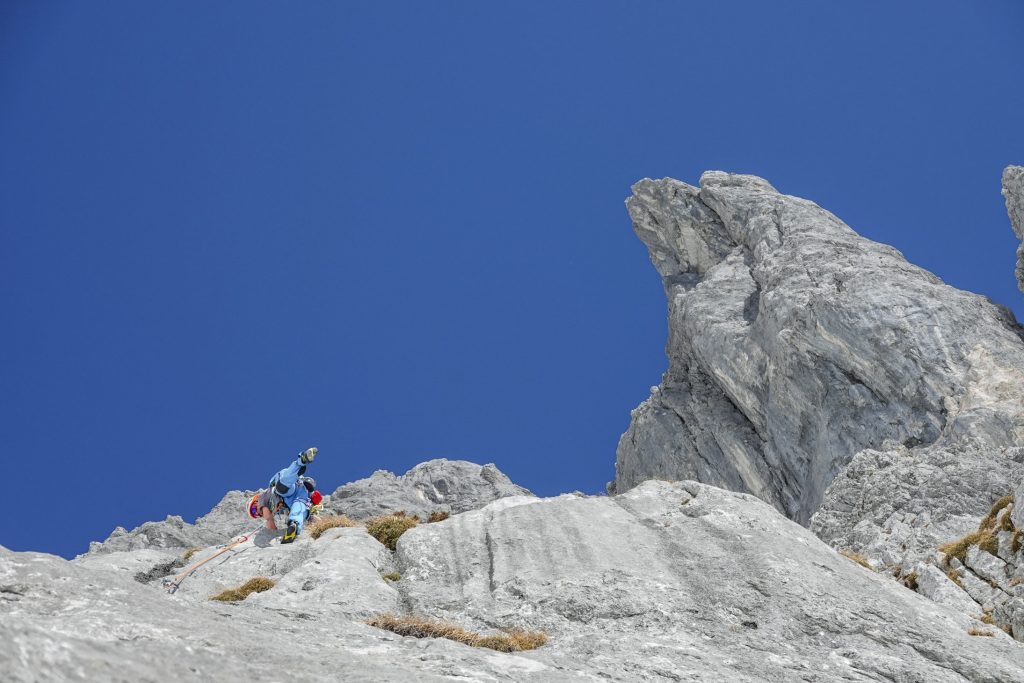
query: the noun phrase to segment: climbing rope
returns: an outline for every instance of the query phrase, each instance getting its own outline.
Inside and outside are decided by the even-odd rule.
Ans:
[[[187,567],[172,579],[165,579],[163,585],[170,594],[174,594],[184,580],[193,574],[198,568],[226,552],[246,542],[263,528],[262,524],[248,534],[243,536],[238,537],[212,555]]]

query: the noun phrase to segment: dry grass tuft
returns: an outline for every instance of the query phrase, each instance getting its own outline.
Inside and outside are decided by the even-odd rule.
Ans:
[[[1010,532],[1014,532],[1015,528],[1012,520],[1010,512],[1005,513],[1002,518],[1002,519],[999,525],[1000,530]]]
[[[908,588],[912,590],[916,591],[918,587],[918,583],[919,573],[915,570],[913,570],[906,575],[902,577],[902,583]]]
[[[849,549],[843,549],[838,552],[843,556],[872,571],[873,569],[865,556]]]
[[[965,588],[960,578],[958,571],[954,569],[947,570],[946,576],[955,584],[962,589],[966,589]]]
[[[996,635],[989,630],[973,627],[968,630],[968,634],[974,636],[994,637]]]
[[[433,523],[443,521],[450,517],[450,512],[441,510],[437,510],[430,513],[427,520],[427,523]]]
[[[225,602],[237,602],[246,599],[250,594],[262,592],[269,590],[275,585],[274,581],[265,577],[256,577],[249,580],[239,587],[234,589],[228,589],[208,599]]]
[[[454,624],[413,616],[400,617],[390,614],[383,614],[366,621],[368,625],[391,631],[400,635],[422,638],[444,638],[475,647],[487,648],[504,652],[511,652],[536,649],[545,644],[548,639],[546,634],[539,632],[530,632],[517,629],[508,629],[501,633],[492,635],[482,635],[468,631]]]
[[[318,539],[323,533],[332,528],[345,527],[356,527],[360,525],[343,514],[337,516],[320,516],[305,525],[306,532],[314,539]]]
[[[186,563],[198,552],[203,549],[199,547],[193,547],[186,550],[183,555],[182,561]]]
[[[1013,503],[1014,497],[1011,493],[998,499],[993,505],[989,512],[981,521],[979,525],[979,529],[994,528],[998,513],[1004,508]]]
[[[949,542],[939,546],[938,550],[946,554],[945,565],[949,565],[950,559],[954,557],[963,562],[970,546],[976,545],[983,550],[993,555],[998,555],[997,518],[1000,511],[1013,503],[1013,495],[1007,495],[998,499],[993,505],[989,512],[980,522],[977,530],[957,540]],[[1005,515],[1002,524],[1002,528],[1008,531],[1014,529],[1009,519],[1009,515]],[[1019,545],[1018,537],[1019,531],[1015,534],[1013,542]]]
[[[398,539],[408,530],[418,525],[420,521],[417,516],[409,516],[402,512],[375,517],[366,522],[367,532],[391,550],[395,550]]]
[[[973,544],[994,555],[998,552],[998,540],[991,530],[983,529],[971,533],[957,540],[939,546],[938,550],[946,554],[945,562],[948,566],[951,558],[955,557],[963,563],[968,550]]]
[[[1014,534],[1011,540],[1011,552],[1015,553],[1021,550],[1022,545],[1024,545],[1024,529],[1017,529]]]
[[[401,580],[401,574],[397,572],[390,572],[381,576],[383,579],[390,582],[396,582]]]
[[[1016,576],[1009,580],[1009,586],[1016,586],[1024,583],[1024,577]]]
[[[537,631],[526,631],[519,629],[505,629],[501,635],[486,637],[479,646],[507,652],[531,650],[539,648],[548,642],[548,637],[545,633]]]

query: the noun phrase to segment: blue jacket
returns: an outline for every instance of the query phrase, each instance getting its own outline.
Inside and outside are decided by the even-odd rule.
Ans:
[[[296,522],[300,534],[310,507],[310,501],[309,492],[300,480],[305,471],[306,467],[298,457],[290,465],[276,474],[270,482],[271,489],[283,500],[286,506],[290,509],[289,520]]]

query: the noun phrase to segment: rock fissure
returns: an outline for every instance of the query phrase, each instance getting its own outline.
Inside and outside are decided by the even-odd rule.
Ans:
[[[489,590],[492,594],[496,589],[495,580],[495,552],[494,541],[489,530],[490,526],[490,524],[485,532],[485,545],[487,552],[487,562],[488,584]]]

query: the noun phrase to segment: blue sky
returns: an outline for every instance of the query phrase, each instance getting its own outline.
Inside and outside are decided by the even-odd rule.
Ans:
[[[889,243],[954,285],[985,294],[1024,315],[1012,275],[1015,243],[998,189],[1002,166],[1024,162],[1023,2],[919,1],[898,3],[736,2],[355,3],[3,3],[0,7],[0,344],[0,447],[12,498],[0,545],[74,555],[113,529],[176,513],[193,520],[233,488],[256,488],[302,447],[320,446],[315,472],[326,491],[380,468],[401,471],[433,456],[492,462],[536,493],[599,492],[612,476],[615,445],[634,408],[664,371],[665,303],[659,280],[621,205],[637,178],[671,176],[694,183],[705,168],[756,173],[785,192],[811,198],[871,238]]]

